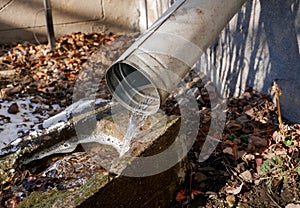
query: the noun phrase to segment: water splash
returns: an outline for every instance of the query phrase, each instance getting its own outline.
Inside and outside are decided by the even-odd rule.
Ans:
[[[151,97],[147,96],[146,95],[145,99],[141,100],[136,107],[131,113],[129,121],[129,125],[128,125],[126,133],[123,139],[123,144],[120,153],[120,157],[124,156],[126,152],[128,152],[130,148],[131,144],[131,142],[133,139],[137,134],[139,130],[144,124],[148,116],[142,112],[153,102],[153,99]]]
[[[125,135],[123,139],[123,144],[120,153],[120,157],[122,157],[130,148],[131,142],[133,138],[137,135],[138,131],[143,125],[145,121],[148,118],[145,115],[136,113],[131,113],[131,114],[128,127]]]

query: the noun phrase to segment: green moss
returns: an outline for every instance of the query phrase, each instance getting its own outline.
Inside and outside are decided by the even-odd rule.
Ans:
[[[75,200],[75,204],[78,205],[80,204],[96,192],[102,187],[109,182],[109,175],[105,175],[100,178],[97,176],[93,177],[84,184],[80,189],[76,191],[76,194],[81,197],[77,197],[73,200]]]
[[[75,207],[79,205],[96,192],[109,181],[109,176],[101,174],[101,175],[97,174],[92,177],[82,186],[76,189],[71,190],[67,191],[62,191],[52,190],[45,192],[35,192],[31,193],[29,197],[28,197],[18,205],[18,208],[48,208],[52,207],[67,208]]]
[[[242,135],[241,134],[240,138],[242,142],[247,143],[248,143],[249,137],[249,135],[244,135],[246,134]]]
[[[298,167],[297,166],[296,171],[300,177],[300,167]]]
[[[45,208],[52,207],[52,203],[53,205],[55,201],[60,200],[68,195],[68,192],[60,192],[53,190],[46,192],[34,192],[26,199],[21,203],[18,206],[18,208]]]
[[[231,135],[228,135],[227,139],[232,141],[237,138],[237,136],[233,134],[229,134]]]

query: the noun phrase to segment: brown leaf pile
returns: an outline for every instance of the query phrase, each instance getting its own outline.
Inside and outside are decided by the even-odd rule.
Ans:
[[[197,141],[190,152],[188,159],[191,165],[189,169],[190,173],[183,185],[184,189],[179,191],[177,195],[177,207],[187,207],[191,206],[206,207],[241,207],[283,207],[287,204],[299,201],[300,197],[298,193],[300,173],[300,164],[299,160],[300,152],[300,125],[285,123],[283,132],[279,127],[277,110],[269,95],[258,93],[249,88],[241,97],[228,99],[227,106],[227,117],[224,132],[223,130],[222,141],[208,160],[202,163],[198,163],[199,151],[204,141],[210,125],[210,108],[203,96],[204,104],[199,102],[200,113],[202,120],[198,135]],[[202,194],[198,196],[193,195],[192,190],[201,190]],[[265,198],[256,197],[263,191]],[[199,179],[199,173],[202,177]]]
[[[59,38],[56,43],[56,49],[53,53],[49,51],[49,47],[45,44],[38,45],[29,43],[19,44],[0,57],[0,75],[4,75],[1,80],[0,86],[1,90],[1,97],[7,99],[16,94],[23,96],[34,95],[36,96],[35,102],[44,102],[57,103],[63,107],[71,104],[72,88],[83,64],[87,62],[93,53],[99,50],[99,46],[112,43],[118,36],[113,34],[95,34],[73,33]],[[8,71],[12,73],[3,73]]]

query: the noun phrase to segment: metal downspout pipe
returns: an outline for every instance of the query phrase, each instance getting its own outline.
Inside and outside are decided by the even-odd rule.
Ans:
[[[169,93],[174,89],[184,76],[188,73],[199,58],[215,39],[238,10],[239,10],[246,0],[178,0],[143,34],[136,41],[113,65],[109,67],[106,73],[106,78],[108,87],[113,96],[125,107],[130,110],[140,111],[145,114],[150,114],[155,113],[166,99]]]

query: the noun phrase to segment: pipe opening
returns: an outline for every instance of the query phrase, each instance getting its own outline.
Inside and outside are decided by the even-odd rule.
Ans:
[[[123,63],[116,63],[110,67],[107,71],[106,76],[106,81],[109,89],[111,93],[117,100],[120,104],[124,106],[131,111],[148,115],[152,114],[158,111],[160,104],[160,98],[159,93],[156,87],[140,72],[133,67],[127,64]]]

